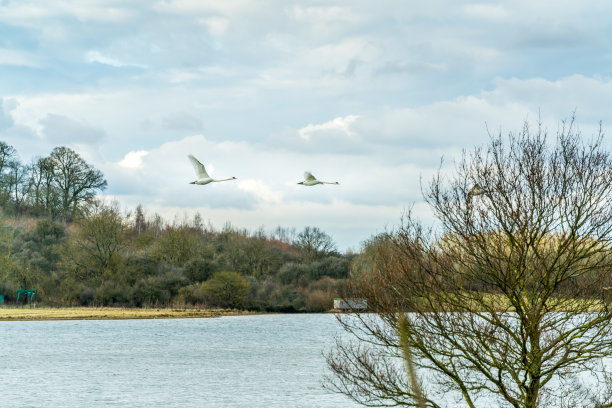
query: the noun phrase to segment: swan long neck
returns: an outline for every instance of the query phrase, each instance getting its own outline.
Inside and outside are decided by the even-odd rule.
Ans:
[[[237,178],[235,177],[231,177],[229,178],[214,180],[212,181],[216,182],[220,182],[225,181],[235,180]]]

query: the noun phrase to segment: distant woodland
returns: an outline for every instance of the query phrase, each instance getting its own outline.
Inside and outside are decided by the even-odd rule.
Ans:
[[[128,214],[122,213],[117,204],[101,203],[97,196],[108,185],[102,174],[68,147],[56,147],[48,157],[37,158],[28,164],[22,163],[13,147],[0,141],[0,294],[4,294],[6,303],[15,302],[18,289],[37,289],[40,303],[48,305],[67,306],[213,307],[286,312],[317,312],[331,309],[334,297],[345,295],[349,271],[356,255],[339,253],[331,237],[316,227],[307,227],[300,231],[278,227],[271,232],[237,229],[228,224],[219,231],[203,221],[201,215],[168,221],[156,214],[149,215],[141,205]]]

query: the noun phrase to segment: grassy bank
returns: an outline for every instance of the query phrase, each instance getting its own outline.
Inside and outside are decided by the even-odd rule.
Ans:
[[[217,317],[229,315],[235,315],[246,314],[249,312],[231,310],[166,309],[142,308],[104,308],[86,307],[64,308],[32,308],[0,307],[0,321],[39,320],[104,320],[137,319],[176,318],[202,318]]]

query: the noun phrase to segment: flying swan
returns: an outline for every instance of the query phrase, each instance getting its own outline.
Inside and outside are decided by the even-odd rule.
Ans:
[[[317,180],[310,172],[306,171],[304,174],[305,181],[299,182],[298,184],[306,186],[313,186],[319,184],[334,184],[338,185],[340,183],[338,182],[329,182]]]
[[[219,182],[224,181],[235,180],[237,177],[233,177],[224,179],[214,179],[209,176],[205,169],[204,165],[197,160],[193,155],[187,155],[193,165],[196,172],[198,178],[194,181],[190,182],[190,184],[204,185],[208,184],[212,182]]]
[[[479,184],[475,184],[470,190],[468,193],[468,198],[470,198],[474,196],[480,196],[489,193],[498,193],[501,191],[499,190],[486,190],[482,188]]]
[[[468,197],[475,196],[479,196],[485,194],[486,192],[479,184],[475,184],[470,190],[468,193]]]

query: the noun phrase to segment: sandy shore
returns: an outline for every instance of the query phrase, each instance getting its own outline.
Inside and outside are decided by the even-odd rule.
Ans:
[[[86,307],[64,308],[32,308],[26,307],[22,308],[10,307],[0,307],[0,321],[37,320],[104,320],[127,319],[145,319],[168,318],[204,318],[248,314],[248,312],[231,310],[209,310],[187,309],[166,309],[144,308],[102,308]]]

